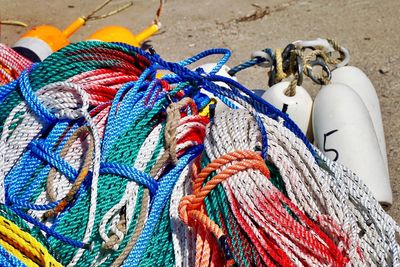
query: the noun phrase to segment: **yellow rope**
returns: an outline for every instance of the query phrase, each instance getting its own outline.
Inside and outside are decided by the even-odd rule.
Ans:
[[[289,84],[287,88],[285,89],[284,94],[287,96],[291,97],[295,95],[296,94],[297,80],[298,82],[297,74],[295,74],[293,79]]]
[[[331,44],[335,51],[339,52],[340,56],[340,57],[336,59],[332,57],[330,57],[330,60],[336,63],[330,63],[333,64],[338,64],[342,62],[345,58],[346,56],[342,48],[336,40],[331,39],[327,39],[327,41]]]
[[[307,69],[312,71],[312,67],[309,63],[316,58],[320,57],[328,64],[336,64],[341,62],[341,59],[336,59],[329,56],[324,50],[316,49],[309,53],[304,53],[301,49],[297,49],[292,51],[290,57],[289,66],[286,73],[283,69],[282,49],[275,49],[276,65],[276,81],[279,82],[293,74],[293,78],[284,93],[287,96],[294,96],[296,93],[296,88],[299,77],[295,69],[296,63],[296,58],[299,57],[301,58],[301,63],[304,65],[303,74],[308,76]],[[314,73],[313,76],[319,80],[324,84],[329,84],[330,82],[328,78],[322,73]],[[330,40],[335,50],[341,52],[340,47],[336,42]]]
[[[19,260],[28,267],[37,267],[38,265],[28,258],[23,254],[18,249],[14,247],[8,243],[1,239],[0,240],[0,245],[11,254]]]
[[[210,102],[199,112],[199,115],[204,116],[210,117],[210,105],[215,104],[217,104],[217,100],[215,98],[211,98]]]
[[[10,221],[1,216],[0,217],[0,244],[9,252],[29,267],[36,267],[40,266],[51,267],[61,267],[62,265],[54,259],[52,255],[48,252],[46,248],[39,242],[29,234],[22,230],[16,225]]]
[[[288,77],[288,74],[285,73],[283,69],[283,62],[282,53],[282,49],[277,49],[275,50],[276,64],[276,80],[279,81],[280,81]]]

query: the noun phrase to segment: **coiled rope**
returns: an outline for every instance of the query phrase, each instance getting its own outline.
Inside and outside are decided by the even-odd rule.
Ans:
[[[4,266],[61,266],[249,266],[338,266],[353,265],[400,266],[399,249],[396,236],[399,230],[397,224],[381,207],[358,177],[340,164],[330,161],[310,143],[290,118],[237,82],[215,74],[229,58],[230,52],[225,49],[211,49],[176,63],[164,61],[160,56],[121,43],[105,43],[92,41],[69,45],[38,64],[17,65],[15,76],[8,75],[7,84],[0,88],[1,113],[0,164],[1,233],[0,260]],[[210,55],[220,55],[221,59],[211,73],[189,70],[188,65]],[[207,90],[233,108],[220,114],[214,114],[214,101],[199,91]],[[294,62],[285,67],[279,56],[274,60],[278,71],[294,73]],[[160,69],[172,72],[159,80],[156,75]],[[223,88],[215,82],[222,82],[227,85]],[[304,55],[293,52],[293,58]]]

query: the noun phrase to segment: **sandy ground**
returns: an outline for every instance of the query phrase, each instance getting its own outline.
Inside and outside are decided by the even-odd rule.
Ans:
[[[394,197],[394,204],[389,212],[400,222],[400,145],[400,120],[398,116],[400,105],[400,56],[398,49],[400,38],[400,1],[394,0],[319,0],[272,0],[268,1],[256,0],[169,0],[165,7],[162,19],[164,33],[152,38],[152,45],[161,56],[169,60],[181,60],[205,49],[216,47],[226,47],[232,50],[233,54],[230,64],[232,66],[248,58],[252,51],[270,47],[283,47],[289,42],[299,39],[312,39],[318,37],[327,37],[334,38],[351,51],[352,57],[351,64],[364,70],[376,87],[380,100],[385,131],[391,181]],[[0,0],[0,19],[19,19],[31,25],[37,25],[49,23],[64,28],[78,16],[85,14],[104,0],[86,1],[80,0],[62,1],[34,0]],[[126,26],[137,32],[152,22],[159,0],[135,1],[131,9],[115,17],[90,23],[73,36],[72,41],[82,40],[103,25],[113,24]],[[239,74],[238,80],[250,88],[266,88],[267,82],[264,68],[256,68]],[[234,19],[250,14],[254,11],[253,3],[270,7],[271,13],[256,21],[237,23]],[[24,29],[4,25],[1,29],[0,41],[10,45],[16,41]],[[307,88],[314,96],[319,88],[312,86]],[[116,0],[117,4],[122,0]]]

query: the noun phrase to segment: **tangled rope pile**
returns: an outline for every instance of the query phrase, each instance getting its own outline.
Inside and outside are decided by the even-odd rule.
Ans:
[[[226,49],[210,49],[186,60],[175,63],[164,61],[159,55],[120,43],[90,41],[70,45],[37,64],[15,59],[15,54],[5,47],[0,52],[6,80],[0,91],[0,123],[2,132],[0,139],[0,261],[2,266],[260,266],[334,266],[355,265],[400,266],[399,246],[396,240],[397,224],[381,207],[358,177],[340,164],[330,161],[310,143],[289,117],[235,81],[215,74],[231,56]],[[200,69],[191,72],[186,66],[207,56],[218,54],[222,58],[209,74]],[[206,96],[203,90],[207,90],[233,108],[215,115],[213,100]],[[164,69],[172,73],[158,79],[156,73]],[[222,82],[228,87],[222,87],[214,82]]]

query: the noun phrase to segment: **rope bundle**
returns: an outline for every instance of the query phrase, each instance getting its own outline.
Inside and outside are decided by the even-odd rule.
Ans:
[[[396,240],[397,224],[380,206],[357,176],[342,166],[325,158],[306,138],[296,125],[284,114],[235,81],[214,74],[229,59],[230,51],[223,49],[211,49],[178,63],[166,62],[158,56],[124,44],[91,41],[70,45],[38,64],[17,65],[18,74],[1,87],[0,123],[2,132],[0,139],[0,261],[3,266],[181,266],[289,266],[400,265],[399,248]],[[191,71],[185,66],[213,54],[221,55],[221,59],[209,75],[201,70]],[[214,100],[204,96],[202,89],[211,92],[233,109],[214,115]],[[156,79],[157,71],[165,69],[172,73]],[[230,87],[221,87],[214,82],[222,82]]]

